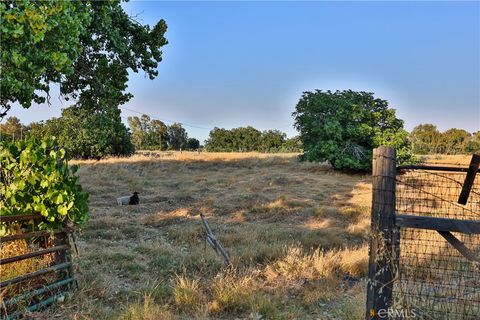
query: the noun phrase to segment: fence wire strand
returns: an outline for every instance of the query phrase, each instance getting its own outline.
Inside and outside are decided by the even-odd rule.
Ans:
[[[459,319],[466,320],[480,319],[480,264],[466,258],[443,238],[437,231],[420,229],[402,228],[400,232],[400,257],[398,265],[398,275],[393,288],[394,305],[396,309],[413,310],[419,319]],[[476,178],[466,205],[462,205],[457,202],[467,173],[418,170],[408,170],[401,172],[397,175],[396,198],[396,212],[402,214],[480,221],[480,175]],[[480,256],[480,235],[473,234],[451,233],[477,256]]]
[[[480,189],[479,176],[475,181],[470,193],[470,196],[466,205],[462,205],[457,202],[465,179],[466,174],[461,172],[439,172],[423,170],[409,170],[397,176],[396,203],[396,212],[404,214],[413,214],[423,216],[428,216],[469,220],[480,220]]]

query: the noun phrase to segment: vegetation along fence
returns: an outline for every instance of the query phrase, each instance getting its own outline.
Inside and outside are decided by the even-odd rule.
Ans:
[[[65,224],[62,229],[50,232],[35,230],[39,223],[44,217],[40,215],[33,215],[26,214],[1,217],[1,226],[3,230],[17,230],[12,234],[0,237],[1,257],[0,261],[1,275],[0,289],[1,305],[1,319],[15,319],[22,316],[25,311],[34,311],[51,304],[56,301],[64,299],[66,293],[74,284],[69,237],[70,230]]]
[[[366,319],[480,319],[480,179],[479,175],[480,155],[473,155],[469,168],[454,166],[396,166],[395,149],[381,147],[374,150],[373,167],[372,232],[370,243],[369,272],[369,280],[367,288],[367,302]]]

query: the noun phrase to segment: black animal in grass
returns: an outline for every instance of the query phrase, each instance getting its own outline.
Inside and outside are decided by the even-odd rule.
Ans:
[[[139,203],[139,198],[138,194],[139,194],[138,192],[134,192],[132,196],[130,197],[129,201],[129,205],[138,205]]]
[[[124,196],[117,198],[117,204],[120,205],[138,205],[139,203],[139,199],[138,192],[134,192],[132,196]]]

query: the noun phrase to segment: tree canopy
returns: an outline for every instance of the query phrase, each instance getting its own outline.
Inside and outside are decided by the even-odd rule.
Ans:
[[[168,138],[169,144],[173,150],[185,150],[187,146],[188,136],[185,129],[184,129],[180,123],[173,123],[172,125],[168,127]]]
[[[335,169],[362,170],[371,170],[372,149],[380,145],[384,145],[396,147],[398,159],[402,161],[408,161],[412,159],[412,155],[407,133],[403,128],[403,121],[396,117],[395,110],[388,107],[388,102],[374,97],[373,93],[357,92],[350,90],[334,92],[317,90],[313,92],[304,92],[297,105],[294,113],[295,125],[300,134],[304,149],[303,159],[311,161],[329,161]]]
[[[212,130],[210,132],[205,146],[207,151],[220,152],[247,152],[251,151],[268,152],[301,152],[301,146],[295,138],[286,139],[286,134],[277,130],[268,130],[262,132],[250,126],[244,127],[234,128],[230,130],[216,127]]]
[[[28,134],[36,138],[47,137],[56,137],[59,144],[67,149],[70,155],[74,158],[94,158],[98,159],[110,155],[118,156],[129,155],[134,152],[134,147],[131,141],[130,134],[120,118],[120,110],[111,108],[106,112],[99,113],[91,112],[83,108],[74,107],[70,107],[63,110],[61,117],[49,119],[43,124],[36,124],[33,132]]]
[[[442,133],[442,153],[451,154],[458,154],[463,153],[472,134],[462,129],[452,128]]]
[[[164,150],[198,149],[199,145],[199,141],[196,139],[190,140],[186,131],[180,123],[174,123],[170,126],[165,125],[162,121],[155,119],[152,120],[148,115],[142,115],[140,118],[136,116],[127,118],[132,134],[132,141],[137,149]],[[198,146],[194,143],[193,140],[198,141]]]
[[[414,128],[410,134],[411,139],[414,147],[414,152],[418,154],[437,153],[442,152],[441,144],[442,140],[441,134],[438,130],[436,126],[432,124],[420,124]]]
[[[12,103],[17,102],[25,108],[31,107],[32,102],[43,103],[48,95],[50,82],[61,82],[66,76],[74,74],[74,63],[83,49],[80,37],[87,32],[87,27],[91,22],[90,4],[77,1],[39,2],[26,0],[22,1],[0,2],[1,28],[2,35],[0,65],[2,71],[0,81],[2,92],[0,100],[0,118],[6,115]]]
[[[14,140],[19,140],[23,138],[25,127],[20,121],[17,117],[8,117],[4,124],[0,124],[0,140],[4,141],[9,140],[7,141]]]
[[[57,83],[60,88],[60,94],[67,100],[74,99],[74,106],[63,110],[61,117],[47,122],[44,129],[48,132],[55,132],[61,142],[79,157],[102,157],[108,155],[126,155],[133,152],[133,147],[127,130],[121,121],[118,106],[124,104],[132,98],[132,94],[126,91],[130,71],[138,72],[142,69],[151,80],[158,75],[157,67],[162,58],[161,48],[168,43],[164,36],[167,28],[165,21],[161,19],[153,28],[141,24],[125,13],[119,0],[105,1],[43,1],[24,0],[0,3],[0,9],[2,24],[1,55],[0,66],[2,71],[0,82],[2,90],[0,101],[0,118],[5,116],[13,103],[18,103],[25,108],[31,107],[32,102],[41,103],[48,101],[51,83]],[[162,125],[155,123],[157,127]]]
[[[451,128],[441,133],[434,124],[420,124],[414,128],[410,134],[410,137],[414,147],[414,152],[418,154],[438,154],[442,153],[447,154],[460,154],[471,153],[480,151],[480,133],[478,132],[471,134],[463,129]]]
[[[0,10],[2,23],[1,84],[2,89],[0,118],[5,116],[13,103],[17,102],[25,108],[29,108],[33,102],[44,103],[49,96],[50,83],[59,83],[61,93],[66,99],[75,98],[79,106],[93,110],[101,110],[119,105],[128,101],[133,96],[126,92],[129,70],[136,72],[142,70],[152,79],[158,74],[157,67],[162,58],[161,47],[168,43],[164,36],[167,27],[165,21],[161,19],[152,29],[147,25],[142,25],[126,14],[118,1],[71,1],[41,2],[29,0],[10,2],[0,2]]]
[[[480,152],[480,131],[476,131],[478,132],[473,133],[468,141],[465,146],[465,152],[469,153]]]
[[[198,139],[194,138],[188,138],[186,146],[187,150],[198,150],[200,147],[200,141]]]

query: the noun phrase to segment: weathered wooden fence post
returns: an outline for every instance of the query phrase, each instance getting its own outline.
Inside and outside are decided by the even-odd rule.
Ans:
[[[368,273],[369,279],[367,287],[366,319],[389,319],[388,312],[392,305],[392,292],[395,267],[393,261],[398,254],[398,234],[394,229],[395,201],[396,173],[396,154],[395,149],[382,146],[373,150],[372,185],[372,196],[371,229],[369,253],[369,269]],[[394,241],[396,245],[392,245]]]

